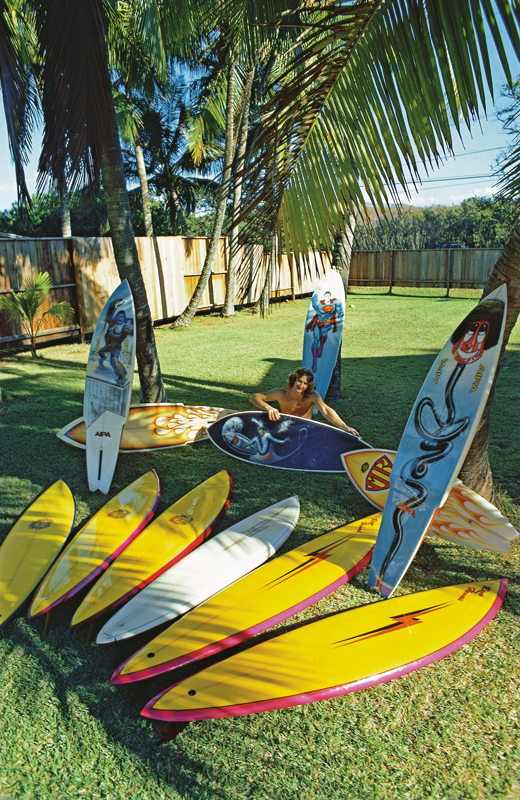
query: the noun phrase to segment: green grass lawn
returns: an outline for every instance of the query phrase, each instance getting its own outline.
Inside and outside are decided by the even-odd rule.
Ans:
[[[426,540],[397,591],[401,594],[476,579],[510,578],[502,610],[477,638],[451,656],[399,680],[344,697],[284,710],[225,720],[192,723],[173,742],[158,746],[159,728],[138,713],[148,699],[174,681],[169,677],[116,688],[108,684],[112,671],[137,645],[85,645],[86,629],[68,629],[78,599],[58,609],[50,630],[42,639],[43,621],[19,615],[0,632],[0,798],[183,798],[331,800],[391,798],[518,798],[520,791],[520,564],[518,540],[508,555],[466,549],[438,540]],[[349,294],[342,352],[343,399],[334,404],[339,415],[375,447],[396,449],[412,405],[437,352],[478,299],[479,291],[454,290],[448,300],[436,290],[396,289],[391,296],[379,289],[357,288]],[[59,477],[67,481],[77,501],[77,526],[106,502],[106,497],[87,491],[85,453],[58,440],[55,434],[64,424],[81,415],[88,345],[67,344],[42,350],[37,361],[27,353],[0,353],[0,541],[30,501]],[[246,310],[225,321],[216,315],[195,317],[187,330],[157,329],[155,334],[169,400],[247,410],[252,391],[284,385],[288,372],[300,365],[307,300],[281,303],[265,321]],[[174,450],[120,456],[111,490],[114,494],[150,468],[155,468],[162,484],[158,514],[200,482],[226,466],[234,479],[231,504],[217,531],[275,501],[296,493],[301,499],[301,518],[283,551],[346,522],[367,516],[372,509],[342,475],[329,476],[260,468],[230,458],[206,441]],[[491,422],[490,457],[502,509],[516,527],[520,526],[520,328],[516,326],[499,375]],[[349,584],[295,618],[304,620],[374,600],[366,585],[368,567]],[[132,402],[140,402],[136,376]]]

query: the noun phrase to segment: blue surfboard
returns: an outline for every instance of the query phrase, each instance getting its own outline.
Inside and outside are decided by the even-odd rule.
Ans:
[[[341,454],[351,450],[372,449],[371,446],[352,434],[326,424],[297,416],[282,414],[278,421],[270,421],[267,412],[248,411],[224,417],[207,427],[209,439],[220,449],[229,455],[252,464],[300,471],[331,472],[344,472]]]
[[[325,399],[340,347],[343,327],[345,304],[345,292],[342,277],[336,269],[330,269],[316,286],[310,302],[305,324],[302,365],[313,372],[317,392]]]
[[[494,378],[502,343],[507,303],[507,286],[503,284],[482,300],[461,322],[435,360],[420,391],[404,431],[389,480],[390,485],[369,573],[368,586],[379,588],[383,596],[389,597],[401,581],[416,553],[436,512],[444,503],[462,466],[474,436]]]

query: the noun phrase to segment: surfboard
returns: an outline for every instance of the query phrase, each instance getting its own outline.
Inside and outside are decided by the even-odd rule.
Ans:
[[[507,286],[503,284],[478,304],[461,322],[435,360],[415,403],[399,446],[390,478],[390,487],[372,560],[368,582],[369,586],[379,588],[383,596],[389,597],[401,580],[419,547],[437,509],[443,505],[466,456],[478,424],[494,378],[503,336],[507,301]]]
[[[316,538],[272,560],[207,600],[174,623],[122,664],[112,676],[111,683],[125,683],[149,678],[194,662],[232,646],[279,623],[306,608],[337,589],[357,574],[369,562],[375,541],[381,515],[380,513],[346,525]]]
[[[475,637],[493,618],[500,608],[506,590],[507,580],[474,582],[396,597],[391,600],[372,603],[324,618],[277,636],[230,657],[189,677],[151,699],[141,713],[146,717],[167,722],[199,720],[243,715],[300,705],[351,693],[401,677],[451,654]]]
[[[111,484],[117,460],[123,428],[127,418],[131,398],[135,353],[134,319],[136,314],[129,282],[125,279],[112,294],[102,310],[93,334],[87,365],[84,400],[84,416],[86,428],[86,457],[89,488],[92,492],[98,489],[107,495]]]
[[[178,447],[197,441],[207,440],[207,426],[221,417],[235,412],[231,409],[203,406],[185,406],[181,403],[173,404],[131,404],[120,442],[119,453],[131,453],[158,450],[165,448]],[[84,418],[79,417],[66,425],[56,434],[61,440],[78,448],[85,449],[86,437],[86,428]]]
[[[427,531],[427,535],[440,537],[453,543],[476,549],[488,550],[496,552],[510,552],[510,543],[519,535],[516,530],[500,512],[496,507],[458,480],[456,480],[445,503],[438,511]],[[345,453],[343,459],[346,471],[355,486],[365,498],[379,509],[383,509],[388,493],[390,476],[396,452],[392,451],[373,450]]]
[[[345,309],[345,291],[342,278],[338,270],[330,269],[318,283],[311,298],[305,324],[302,365],[313,372],[317,392],[325,399],[337,358],[341,342]]]
[[[153,469],[135,481],[114,497],[92,516],[90,520],[82,527],[51,568],[38,588],[29,610],[29,617],[33,618],[48,612],[59,604],[69,599],[97,578],[137,535],[152,517],[159,501],[160,493],[158,476]]]
[[[284,543],[296,524],[299,514],[299,500],[297,496],[293,496],[259,511],[208,540],[160,576],[126,604],[106,623],[97,636],[97,642],[101,644],[128,638],[144,632],[183,614],[257,567],[269,558]]]
[[[66,541],[74,525],[75,513],[75,502],[69,487],[64,481],[58,480],[38,496],[21,515],[9,532],[0,546],[0,629],[12,618],[36,588],[53,562]]]
[[[83,600],[71,622],[71,627],[83,624],[103,614],[116,609],[171,567],[207,538],[228,507],[232,484],[229,471],[223,470],[202,483],[178,500],[140,532],[102,575]]]
[[[283,413],[278,421],[270,421],[267,412],[247,411],[225,417],[208,426],[208,434],[213,444],[229,455],[252,464],[290,470],[340,473],[344,472],[341,454],[354,449],[370,449],[371,446],[359,438],[347,432],[323,423]]]

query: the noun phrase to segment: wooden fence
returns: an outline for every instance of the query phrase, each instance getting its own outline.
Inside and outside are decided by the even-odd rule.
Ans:
[[[53,282],[51,304],[67,299],[76,310],[74,324],[64,328],[51,318],[42,326],[41,341],[91,333],[104,304],[119,282],[110,238],[44,239],[39,240],[21,239],[0,240],[0,295],[19,290],[26,280],[40,271],[48,271]],[[349,285],[420,286],[474,287],[484,286],[500,254],[499,250],[462,250],[443,250],[376,252],[357,252],[352,255]],[[197,283],[204,262],[207,238],[161,237],[138,237],[136,242],[153,321],[164,321],[179,315],[187,304]],[[315,253],[299,270],[294,256],[281,255],[273,267],[271,298],[310,295],[318,280],[331,265],[327,254]],[[235,300],[237,305],[256,303],[262,290],[269,256],[264,254],[260,245],[242,248]],[[222,239],[209,283],[202,297],[201,309],[217,309],[224,302],[228,252],[226,240]],[[23,342],[25,337],[19,326],[9,321],[6,312],[0,312],[0,346]]]

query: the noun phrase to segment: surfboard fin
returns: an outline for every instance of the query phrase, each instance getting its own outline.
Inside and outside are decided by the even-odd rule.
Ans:
[[[173,722],[161,724],[160,728],[161,736],[157,743],[159,745],[166,744],[174,739],[189,725],[189,721],[184,722]]]

